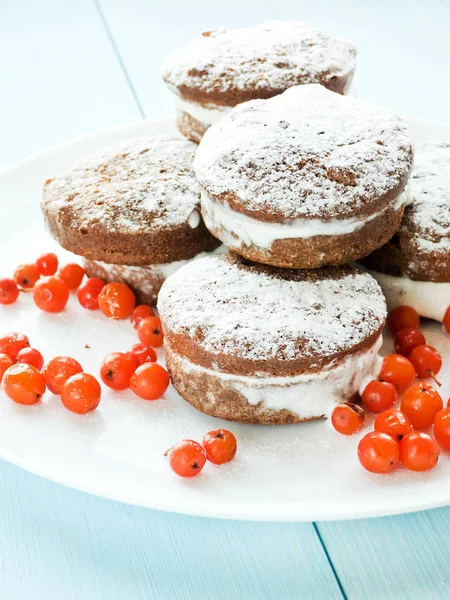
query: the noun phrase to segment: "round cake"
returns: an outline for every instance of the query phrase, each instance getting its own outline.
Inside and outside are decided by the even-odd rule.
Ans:
[[[252,263],[232,253],[193,261],[180,269],[163,284],[158,301],[158,308],[164,332],[164,344],[167,366],[174,386],[182,397],[202,412],[225,419],[250,423],[282,424],[317,419],[329,414],[336,403],[352,399],[378,372],[382,329],[386,318],[385,300],[378,284],[370,275],[347,266],[340,269],[329,267],[311,271],[283,269]]]
[[[339,95],[319,85],[305,85],[291,88],[279,96],[266,100],[255,100],[239,105],[228,115],[209,129],[200,143],[194,162],[194,169],[202,189],[202,212],[207,228],[234,251],[251,260],[284,268],[315,268],[325,265],[339,265],[365,256],[388,241],[398,228],[409,196],[406,187],[413,159],[412,143],[408,130],[399,118],[390,112],[353,97]]]
[[[389,308],[405,304],[412,306],[423,316],[441,321],[450,305],[450,142],[431,141],[417,145],[414,166],[410,181],[412,203],[406,208],[399,230],[386,245],[372,253],[362,261],[378,280],[386,296]]]
[[[207,231],[200,214],[200,190],[192,169],[196,145],[186,140],[159,136],[133,140],[101,151],[82,160],[71,169],[46,181],[41,205],[46,224],[54,238],[66,249],[85,258],[88,276],[101,276],[107,281],[119,279],[130,284],[138,295],[138,299],[154,302],[165,277],[186,261],[217,247],[220,243]]]
[[[177,111],[177,123],[181,133],[197,143],[211,124],[217,121],[238,104],[253,99],[269,98],[281,93],[290,87],[303,84],[317,83],[343,95],[350,86],[356,62],[356,49],[348,42],[331,36],[306,24],[294,21],[286,22],[266,22],[255,27],[204,32],[200,37],[180,48],[167,57],[162,66],[163,79],[174,95]]]

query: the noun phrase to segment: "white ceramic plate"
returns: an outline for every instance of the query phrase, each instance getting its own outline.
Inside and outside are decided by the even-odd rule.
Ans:
[[[99,409],[88,416],[73,415],[64,409],[58,398],[47,393],[43,402],[31,407],[18,406],[0,392],[0,456],[32,472],[80,490],[134,504],[183,513],[228,518],[288,521],[341,519],[388,515],[450,504],[450,456],[444,456],[433,472],[418,475],[402,470],[388,476],[371,475],[360,467],[356,455],[357,437],[338,436],[327,422],[279,427],[269,427],[232,424],[203,415],[186,403],[171,389],[162,401],[148,402],[137,399],[130,393],[113,393],[105,388]],[[55,250],[64,261],[71,256],[58,248],[45,232],[39,209],[42,184],[46,178],[69,166],[78,158],[108,144],[141,135],[175,131],[170,119],[155,121],[146,121],[71,142],[36,155],[0,173],[0,207],[4,215],[0,220],[1,276],[9,276],[19,261],[33,260],[40,252]],[[47,359],[58,354],[69,354],[79,360],[87,371],[97,374],[102,357],[110,351],[124,350],[137,341],[130,323],[109,321],[101,315],[83,310],[73,297],[64,313],[52,316],[37,311],[28,295],[11,307],[0,307],[0,331],[17,330],[29,335],[32,344],[41,350]],[[239,445],[238,455],[232,463],[218,468],[208,464],[200,476],[191,480],[182,480],[172,473],[163,454],[168,447],[182,438],[201,439],[204,433],[221,425],[235,432]],[[429,342],[438,347],[444,356],[442,393],[446,401],[450,393],[450,340],[436,323],[427,323],[423,328]],[[415,138],[450,138],[450,126],[418,122],[410,122]]]

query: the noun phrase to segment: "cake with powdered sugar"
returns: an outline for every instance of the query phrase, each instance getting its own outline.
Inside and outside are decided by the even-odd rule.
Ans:
[[[391,112],[353,97],[342,96],[317,85],[305,85],[291,88],[279,96],[266,100],[256,100],[241,104],[207,131],[200,144],[194,162],[194,169],[202,189],[202,212],[207,228],[234,251],[256,262],[287,268],[315,268],[325,265],[339,265],[365,256],[388,241],[398,228],[408,196],[405,190],[413,159],[412,141],[409,132],[401,120]]]
[[[356,61],[356,49],[348,42],[331,36],[302,22],[292,21],[276,21],[264,23],[254,27],[204,32],[201,36],[169,55],[162,65],[162,77],[174,95],[178,113],[178,126],[182,134],[198,143],[208,127],[219,119],[237,104],[253,99],[274,97],[292,86],[317,82],[338,93],[345,93],[351,83]]]
[[[46,181],[41,206],[47,226],[55,239],[66,249],[84,257],[88,276],[99,276],[107,281],[124,281],[132,287],[140,301],[155,303],[159,288],[166,277],[188,260],[217,247],[219,243],[206,229],[200,214],[200,189],[192,169],[196,145],[186,140],[162,136],[153,136],[129,141],[101,151],[80,161],[73,168]]]
[[[173,384],[182,397],[200,410],[214,416],[244,422],[277,424],[316,419],[330,412],[335,403],[351,399],[377,372],[381,333],[386,317],[385,301],[378,283],[370,276],[350,267],[335,268],[329,267],[311,271],[282,269],[252,263],[232,253],[194,261],[180,269],[163,284],[158,301],[158,307],[164,331],[166,360]]]

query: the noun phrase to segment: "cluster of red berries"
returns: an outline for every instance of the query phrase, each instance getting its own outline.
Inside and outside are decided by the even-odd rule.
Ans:
[[[374,424],[374,431],[363,437],[358,444],[358,457],[363,467],[374,473],[389,473],[401,463],[410,470],[417,471],[429,470],[437,464],[441,446],[450,451],[450,399],[445,410],[441,396],[433,386],[423,380],[431,378],[440,386],[436,376],[442,368],[442,355],[434,348],[426,344],[425,336],[419,331],[420,315],[411,307],[399,306],[388,315],[388,326],[394,334],[396,354],[387,355],[383,360],[378,379],[370,382],[361,394],[362,407],[356,404],[340,404],[333,410],[332,423],[337,432],[348,435],[358,432],[365,422],[365,410],[378,414]],[[434,438],[427,434],[416,430],[428,429],[434,425]],[[400,394],[402,394],[399,411],[394,407]],[[416,377],[421,381],[414,384]]]
[[[169,456],[170,465],[173,471],[178,475],[182,477],[192,477],[198,475],[203,468],[207,460],[217,465],[221,465],[231,461],[236,454],[237,448],[237,442],[235,437],[230,431],[223,429],[219,429],[207,433],[204,437],[201,444],[193,440],[182,440],[166,452]]]
[[[80,414],[84,414],[96,408],[100,402],[101,392],[100,385],[95,377],[83,371],[82,367],[75,359],[65,356],[59,356],[52,359],[44,367],[44,360],[42,355],[37,349],[31,348],[27,337],[19,333],[9,333],[0,337],[0,379],[7,395],[16,403],[26,405],[33,405],[40,401],[47,388],[54,394],[59,395],[63,404],[68,410]]]
[[[154,348],[162,345],[163,337],[160,320],[154,314],[153,310],[148,305],[138,305],[132,312],[130,318],[132,325],[137,331],[140,343],[133,345],[126,353],[120,352],[109,353],[103,360],[100,371],[100,375],[103,383],[112,389],[117,390],[131,389],[137,396],[146,400],[155,400],[162,397],[170,382],[168,373],[161,365],[156,364],[157,356]]]

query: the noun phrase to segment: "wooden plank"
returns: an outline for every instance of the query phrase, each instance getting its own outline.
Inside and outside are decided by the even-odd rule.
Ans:
[[[28,0],[24,2],[7,1],[0,3],[0,54],[1,58],[0,107],[0,164],[6,164],[44,147],[77,136],[137,119],[141,116],[112,45],[105,30],[94,0]]]
[[[449,545],[450,533],[450,507],[441,509],[389,518],[346,522],[324,523],[318,524],[318,528],[331,560],[338,574],[345,593],[348,598],[358,598],[382,600],[447,600],[450,596],[450,549]]]
[[[312,524],[272,524],[214,520],[179,516],[125,505],[73,491],[19,470],[4,462],[1,467],[0,490],[0,565],[0,598],[15,600],[83,599],[128,600],[196,600],[271,599],[334,600],[342,597]]]

